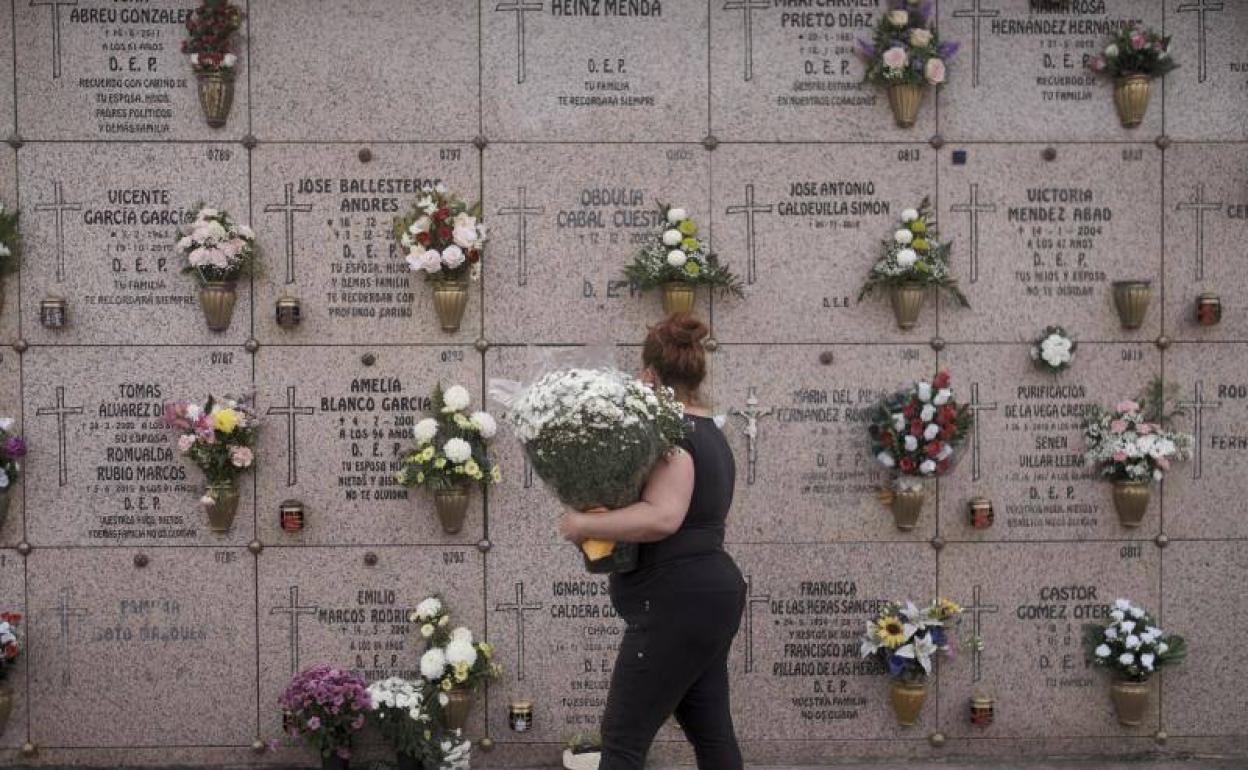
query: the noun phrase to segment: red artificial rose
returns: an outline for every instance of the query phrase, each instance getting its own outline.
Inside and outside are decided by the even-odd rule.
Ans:
[[[3,650],[5,657],[10,660],[15,659],[20,652],[16,643],[10,643]]]
[[[15,624],[21,621],[23,616],[19,613],[8,612],[4,613],[0,613],[0,620],[14,624]]]
[[[916,464],[914,460],[908,457],[904,457],[899,461],[900,469],[904,472],[910,473],[914,471],[916,467]]]
[[[936,470],[938,475],[942,475],[946,473],[950,466],[950,461],[948,459],[937,462],[937,466]]]
[[[891,432],[886,430],[880,432],[878,440],[881,446],[887,447],[892,445],[895,440],[895,435]]]
[[[933,381],[933,386],[938,389],[947,388],[950,382],[950,376],[948,372],[941,370],[936,376]]]
[[[914,419],[917,415],[919,410],[914,404],[908,404],[903,408],[902,413],[906,419]]]
[[[449,217],[450,213],[448,209],[443,207],[436,210],[432,218],[436,221],[440,222],[445,220]]]
[[[469,249],[466,256],[467,260],[470,264],[474,264],[478,262],[480,258],[479,251],[475,249]]]
[[[439,227],[437,231],[438,237],[444,240],[449,240],[453,234],[453,230],[449,227],[443,226]]]
[[[928,456],[934,458],[938,455],[943,447],[942,442],[938,440],[930,442],[926,445],[925,450]]]
[[[419,232],[415,237],[417,242],[424,246],[428,245],[430,238],[428,232]]]
[[[956,437],[957,429],[955,425],[950,424],[944,427],[939,434],[939,438],[948,441]]]
[[[957,411],[952,405],[946,404],[940,408],[939,415],[939,420],[943,423],[947,423],[956,419]]]
[[[920,419],[913,419],[910,424],[910,434],[916,437],[922,436],[925,429],[925,423]]]

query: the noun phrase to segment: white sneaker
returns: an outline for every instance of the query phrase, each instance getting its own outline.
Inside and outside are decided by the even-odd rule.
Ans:
[[[597,770],[601,757],[601,752],[596,751],[574,754],[571,749],[565,749],[563,756],[563,767],[567,770]]]

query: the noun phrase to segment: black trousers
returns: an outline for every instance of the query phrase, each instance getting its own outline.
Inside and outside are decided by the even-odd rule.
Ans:
[[[728,660],[731,644],[739,628],[745,601],[744,584],[731,560],[725,559],[731,567],[718,590],[707,590],[705,565],[698,572],[699,591],[684,591],[678,575],[645,581],[645,585],[612,591],[616,607],[628,625],[620,645],[602,725],[603,752],[599,770],[641,770],[658,729],[673,713],[695,750],[699,770],[742,770],[743,764],[730,710]]]

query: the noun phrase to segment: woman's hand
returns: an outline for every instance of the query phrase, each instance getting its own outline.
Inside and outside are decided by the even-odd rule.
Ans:
[[[585,515],[578,511],[568,510],[562,516],[559,521],[559,532],[562,537],[571,542],[578,545],[587,538],[582,532],[581,519]]]

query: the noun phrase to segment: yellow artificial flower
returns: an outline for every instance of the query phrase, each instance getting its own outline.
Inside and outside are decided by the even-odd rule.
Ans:
[[[454,682],[449,678],[444,678],[441,683],[441,689],[445,691],[449,691],[453,688]]]
[[[687,252],[693,252],[698,250],[700,244],[696,238],[686,237],[680,243],[680,248]]]
[[[474,459],[470,458],[463,464],[464,472],[466,473],[475,479],[481,479],[482,473],[479,464]]]
[[[406,470],[400,470],[395,476],[397,482],[402,485],[407,485],[407,474]]]
[[[951,600],[941,597],[937,602],[937,608],[941,618],[948,618],[962,613],[963,610],[961,606]]]
[[[911,245],[916,251],[927,251],[930,246],[926,238],[919,237],[914,239]]]
[[[491,468],[490,474],[490,478],[492,483],[497,483],[501,482],[502,475],[501,474],[501,466],[496,465]]]
[[[487,660],[491,658],[493,654],[493,645],[487,642],[480,642],[478,645],[478,650]]]
[[[238,425],[239,421],[239,415],[234,409],[226,408],[212,413],[214,426],[216,430],[226,434],[232,433]]]
[[[909,224],[909,227],[912,232],[916,234],[921,234],[926,232],[926,225],[923,219],[920,218],[915,220]]]
[[[692,236],[697,233],[697,226],[692,219],[685,219],[678,224],[677,228],[683,235]]]
[[[416,484],[420,484],[424,483],[425,479],[425,474],[422,472],[418,472],[416,478]]]
[[[895,649],[907,641],[907,636],[904,625],[900,619],[895,616],[886,616],[876,621],[876,635],[885,646],[891,649]]]
[[[454,420],[457,426],[462,429],[466,429],[470,428],[472,424],[470,420],[461,413],[455,413]]]
[[[433,446],[427,446],[420,454],[420,460],[423,462],[427,462],[434,458],[435,452]]]
[[[446,465],[447,461],[445,457],[438,457],[434,460],[433,464],[436,469],[443,469]]]
[[[684,266],[684,271],[689,275],[696,278],[701,272],[701,267],[699,263],[694,260],[688,260]]]

